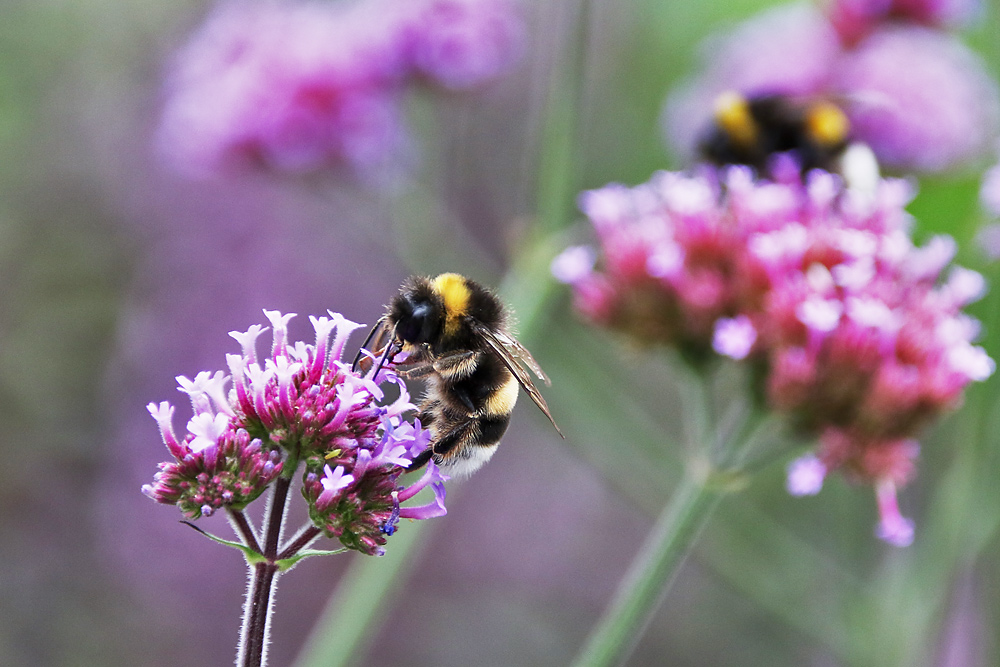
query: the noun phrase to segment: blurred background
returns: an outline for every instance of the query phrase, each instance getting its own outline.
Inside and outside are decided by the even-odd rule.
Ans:
[[[306,561],[280,582],[272,640],[272,665],[292,665],[344,576],[386,587],[385,598],[342,593],[331,609],[349,617],[360,600],[373,599],[377,611],[349,660],[356,665],[567,665],[602,610],[679,475],[678,389],[667,356],[630,349],[617,339],[580,323],[548,276],[548,261],[563,245],[590,238],[573,204],[577,192],[613,181],[636,185],[659,168],[682,166],[664,145],[659,120],[666,91],[697,68],[699,42],[768,6],[759,1],[547,0],[525,4],[529,35],[524,55],[510,73],[476,92],[449,95],[419,91],[406,102],[417,158],[405,182],[383,190],[337,175],[294,178],[256,170],[221,179],[188,180],[163,165],[152,149],[167,62],[211,8],[205,1],[0,0],[0,421],[0,563],[0,665],[231,665],[245,585],[243,558],[180,525],[177,511],[154,504],[138,492],[167,454],[144,405],[167,399],[184,407],[173,377],[224,368],[225,354],[237,350],[227,333],[262,321],[261,308],[301,313],[292,334],[309,337],[306,315],[336,310],[355,321],[373,323],[406,275],[454,270],[502,288],[522,320],[523,340],[554,380],[545,393],[567,440],[563,441],[525,400],[495,459],[472,479],[450,488],[447,518],[402,527],[413,534],[399,558],[369,559],[354,554]],[[970,390],[964,407],[924,434],[918,479],[901,494],[905,514],[917,520],[916,544],[901,551],[874,540],[875,507],[870,491],[833,478],[818,497],[790,499],[780,463],[762,472],[749,489],[723,502],[628,665],[945,665],[953,667],[999,665],[1000,392],[995,379]],[[917,238],[944,231],[960,241],[959,261],[1000,282],[1000,271],[976,252],[972,239],[984,219],[976,203],[981,170],[920,180]],[[1000,75],[1000,16],[993,0],[963,37]],[[1000,294],[995,290],[973,310],[985,322],[985,345],[995,359],[1000,351]],[[209,518],[202,527],[228,536],[224,519]]]

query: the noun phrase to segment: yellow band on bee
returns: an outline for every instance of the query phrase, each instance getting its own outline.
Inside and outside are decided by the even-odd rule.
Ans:
[[[758,139],[758,126],[751,113],[748,101],[744,96],[734,91],[728,91],[719,95],[714,101],[714,116],[716,121],[735,144],[742,146],[752,146]]]
[[[806,120],[808,134],[818,143],[823,146],[833,146],[845,140],[850,130],[850,123],[845,113],[837,106],[829,102],[818,102],[809,109]]]
[[[511,376],[504,385],[500,387],[489,396],[484,406],[483,411],[484,416],[495,416],[509,415],[512,411],[518,397],[519,389],[519,384],[515,378]]]
[[[445,335],[450,335],[457,331],[460,326],[460,319],[468,310],[470,291],[464,277],[455,273],[445,273],[436,277],[432,282],[433,289],[443,298],[446,317],[445,326]]]

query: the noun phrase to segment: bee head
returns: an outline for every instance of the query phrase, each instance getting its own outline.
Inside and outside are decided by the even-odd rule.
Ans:
[[[404,288],[392,303],[390,318],[395,324],[394,329],[396,337],[403,342],[418,345],[434,340],[440,335],[443,319],[443,305],[439,296],[434,293],[428,285],[421,283]]]

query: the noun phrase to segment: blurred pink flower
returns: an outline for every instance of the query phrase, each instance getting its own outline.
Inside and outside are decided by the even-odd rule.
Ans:
[[[343,166],[365,179],[387,180],[406,167],[411,146],[402,111],[405,89],[419,74],[449,89],[469,88],[503,72],[514,61],[523,41],[523,25],[513,5],[502,0],[418,0],[414,2],[362,0],[343,4],[310,2],[284,4],[227,2],[220,4],[175,58],[167,83],[165,105],[156,140],[162,156],[182,171],[195,176],[214,175],[240,165],[254,164],[294,173]]]
[[[300,172],[330,165],[343,165],[363,171],[385,165],[403,150],[407,142],[399,108],[400,85],[406,70],[391,9],[379,22],[369,6],[355,5],[343,8],[333,4],[250,4],[227,2],[219,6],[177,56],[167,84],[167,98],[157,138],[160,150],[168,160],[186,172],[199,175],[211,174],[240,163],[257,163],[280,169]]]
[[[445,88],[457,90],[480,84],[508,70],[524,46],[525,28],[517,7],[511,0],[415,0],[411,26],[408,58],[417,72]]]
[[[912,195],[910,185],[900,180],[880,180],[873,194],[846,189],[838,176],[814,169],[804,180],[797,169],[776,169],[782,180],[757,180],[749,167],[705,168],[695,174],[661,172],[635,189],[614,185],[581,194],[581,208],[594,224],[600,245],[596,267],[577,260],[583,253],[575,246],[553,264],[573,287],[575,305],[588,318],[643,342],[680,347],[686,360],[707,360],[715,354],[753,361],[762,371],[753,389],[772,408],[789,416],[796,425],[821,437],[817,457],[823,468],[799,466],[790,471],[789,488],[800,495],[818,487],[827,471],[841,470],[868,483],[902,485],[911,477],[916,448],[911,438],[932,418],[957,404],[966,385],[989,378],[996,366],[981,347],[972,345],[980,327],[961,310],[984,293],[986,283],[978,273],[950,265],[956,246],[949,237],[934,237],[923,247],[914,246],[909,235],[912,220],[903,208]]]
[[[947,170],[983,158],[997,132],[998,106],[996,85],[986,72],[979,58],[953,37],[926,28],[914,27],[890,27],[875,32],[842,58],[832,74],[831,89],[855,100],[847,108],[855,139],[868,143],[885,166],[934,172]]]
[[[979,0],[831,0],[826,3],[825,11],[845,43],[850,44],[856,43],[883,24],[891,22],[907,22],[937,28],[953,28],[962,26],[970,21],[981,12],[981,4]]]

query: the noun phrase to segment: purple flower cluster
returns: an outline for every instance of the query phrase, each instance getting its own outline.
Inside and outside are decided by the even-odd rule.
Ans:
[[[231,374],[201,372],[192,380],[178,376],[179,389],[190,396],[194,414],[182,439],[175,437],[171,423],[174,410],[167,402],[148,406],[175,461],[162,463],[153,484],[144,485],[143,492],[158,502],[177,505],[188,517],[197,518],[223,508],[240,511],[280,476],[291,477],[301,461],[305,463],[303,490],[313,522],[329,536],[339,538],[345,546],[370,554],[378,554],[399,518],[428,518],[445,514],[443,477],[432,462],[423,477],[409,488],[398,486],[398,479],[427,445],[431,435],[418,424],[404,421],[402,415],[414,408],[400,383],[400,396],[388,405],[381,404],[384,394],[373,376],[361,376],[340,360],[349,334],[360,326],[332,312],[329,317],[310,317],[316,335],[315,344],[289,343],[287,325],[294,315],[265,310],[272,329],[271,355],[258,359],[256,340],[267,328],[256,324],[247,331],[230,333],[242,346],[242,354],[226,356]],[[430,484],[436,498],[427,506],[400,508],[400,504]],[[378,379],[396,379],[382,370]]]
[[[934,172],[957,168],[983,158],[1000,130],[997,89],[980,59],[954,36],[932,27],[941,24],[926,17],[950,15],[955,2],[854,0],[834,3],[826,15],[802,4],[774,8],[737,27],[732,33],[714,38],[706,52],[704,73],[669,95],[664,115],[666,133],[677,150],[686,156],[694,152],[696,139],[711,120],[714,100],[729,90],[751,97],[782,95],[794,98],[830,98],[843,106],[851,125],[850,139],[870,145],[883,167]],[[852,6],[871,11],[871,20],[847,38],[835,18]]]
[[[977,0],[831,0],[827,5],[825,10],[837,32],[846,43],[856,43],[886,22],[911,23],[936,28],[954,28],[965,24],[981,12],[981,3]]]
[[[284,171],[299,172],[342,166],[369,177],[404,162],[409,142],[401,108],[408,84],[419,79],[453,90],[468,89],[504,72],[514,61],[523,43],[524,25],[510,0],[359,0],[349,3],[306,2],[287,4],[229,2],[221,3],[177,56],[169,78],[163,115],[158,132],[159,149],[172,164],[192,175],[212,175],[240,165],[255,164]]]
[[[613,185],[581,195],[581,208],[594,224],[600,243],[600,262],[592,249],[573,247],[554,260],[553,274],[573,287],[576,308],[595,322],[622,331],[644,343],[661,343],[679,347],[687,359],[708,360],[716,355],[749,360],[759,369],[754,389],[770,407],[789,416],[800,429],[820,435],[819,451],[807,461],[793,466],[788,487],[795,493],[817,492],[826,473],[835,469],[876,485],[883,514],[882,536],[895,543],[907,542],[895,504],[884,498],[911,477],[917,448],[912,438],[930,418],[957,404],[966,385],[990,377],[995,364],[974,341],[979,323],[962,313],[962,308],[982,295],[986,286],[980,274],[960,267],[948,268],[956,249],[948,236],[936,236],[919,248],[910,239],[911,219],[903,208],[913,193],[905,180],[880,180],[871,193],[845,188],[839,176],[815,170],[803,178],[796,163],[777,161],[774,180],[757,180],[750,167],[705,168],[695,174],[662,172],[637,188]]]

